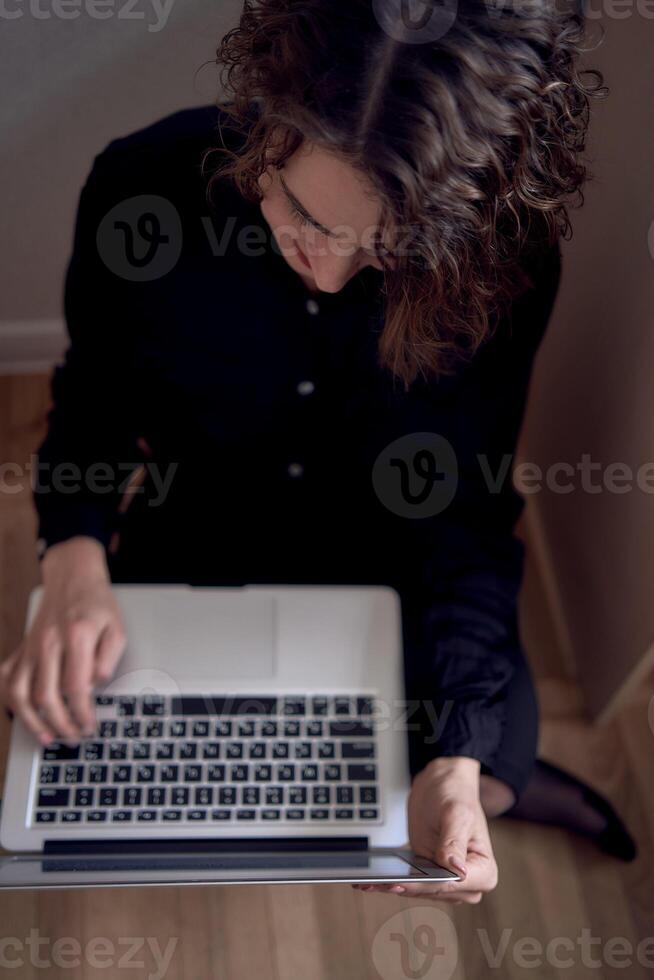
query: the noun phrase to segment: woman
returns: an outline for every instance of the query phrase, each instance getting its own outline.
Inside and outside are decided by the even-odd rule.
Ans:
[[[583,34],[579,18],[536,0],[523,10],[463,0],[452,23],[406,25],[395,2],[262,0],[247,3],[239,27],[225,36],[218,53],[229,101],[218,108],[184,111],[110,145],[96,160],[81,197],[65,299],[71,346],[54,379],[52,409],[35,494],[40,520],[44,598],[30,635],[2,669],[4,698],[42,742],[93,730],[92,687],[112,676],[126,641],[109,581],[384,583],[401,592],[405,628],[407,690],[444,720],[438,739],[414,738],[411,748],[410,836],[414,849],[461,873],[461,883],[421,893],[474,903],[498,881],[486,819],[503,813],[567,824],[626,857],[632,844],[607,803],[555,768],[536,762],[537,709],[515,622],[522,553],[512,531],[521,506],[508,481],[497,476],[515,448],[531,367],[554,301],[559,277],[558,239],[568,231],[567,208],[580,197],[588,104],[600,83],[574,67]],[[72,463],[83,476],[79,492],[66,492],[61,465]],[[140,475],[127,499],[120,477],[140,465]]]

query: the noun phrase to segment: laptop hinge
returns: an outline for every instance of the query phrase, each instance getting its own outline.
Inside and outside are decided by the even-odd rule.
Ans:
[[[43,855],[114,854],[118,852],[122,855],[137,854],[141,855],[168,852],[179,854],[212,853],[229,853],[301,852],[305,851],[322,852],[363,851],[369,848],[369,839],[364,836],[344,836],[340,837],[310,837],[298,838],[270,837],[217,839],[211,838],[183,838],[99,840],[45,840],[43,848]]]

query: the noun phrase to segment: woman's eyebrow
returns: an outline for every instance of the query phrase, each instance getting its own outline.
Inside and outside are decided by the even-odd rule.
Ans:
[[[285,194],[291,204],[301,213],[303,217],[319,231],[323,234],[329,237],[338,239],[344,237],[344,235],[338,235],[328,229],[314,218],[310,214],[293,193],[287,185],[282,174],[280,172],[280,181]]]

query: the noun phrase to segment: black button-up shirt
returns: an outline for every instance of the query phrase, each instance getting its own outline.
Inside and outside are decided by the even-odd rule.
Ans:
[[[534,286],[520,296],[488,342],[453,375],[415,383],[408,391],[377,362],[377,339],[383,324],[382,275],[375,269],[361,270],[338,294],[312,294],[278,251],[257,205],[244,200],[230,180],[217,183],[210,206],[201,162],[205,149],[221,146],[217,108],[205,107],[176,114],[108,146],[97,158],[81,195],[65,297],[70,343],[64,364],[55,371],[48,435],[40,450],[36,494],[41,537],[47,546],[75,535],[91,535],[107,545],[118,528],[122,542],[117,560],[134,580],[191,582],[386,583],[398,587],[409,607],[423,610],[422,654],[427,695],[450,702],[450,716],[434,753],[477,757],[489,772],[502,735],[505,693],[519,652],[516,627],[516,597],[521,577],[521,549],[512,532],[521,504],[511,487],[506,464],[516,445],[532,362],[549,316],[559,277],[559,248],[543,249],[531,268]],[[141,462],[147,477],[122,516],[119,507],[126,477]],[[226,144],[236,147],[239,137],[224,129]]]

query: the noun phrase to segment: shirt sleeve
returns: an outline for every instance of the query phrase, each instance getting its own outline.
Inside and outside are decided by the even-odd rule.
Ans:
[[[431,745],[421,744],[420,768],[435,756],[466,756],[480,760],[483,772],[492,773],[506,718],[506,695],[519,657],[523,657],[517,625],[517,599],[522,577],[523,549],[513,530],[523,505],[512,485],[511,468],[524,410],[533,361],[552,310],[560,277],[560,254],[558,244],[542,253],[533,270],[532,285],[513,303],[513,309],[464,374],[464,381],[456,387],[448,413],[448,436],[457,459],[457,491],[453,500],[427,531],[423,569],[424,599],[421,621],[421,682],[434,697],[441,735]]]
[[[98,230],[105,215],[128,194],[108,148],[97,157],[81,193],[77,213],[73,248],[65,279],[64,307],[69,343],[63,363],[55,368],[51,381],[52,406],[49,412],[47,433],[38,451],[31,482],[37,512],[41,554],[48,547],[77,535],[92,536],[107,547],[116,526],[121,487],[139,458],[129,386],[130,336],[128,283],[108,267],[98,246]]]

